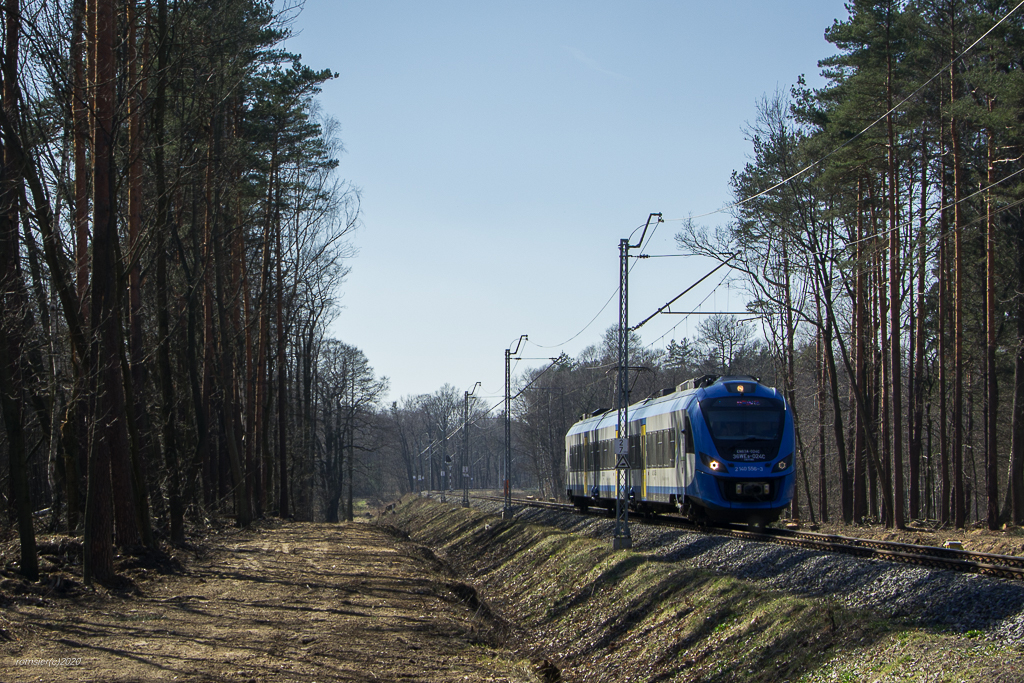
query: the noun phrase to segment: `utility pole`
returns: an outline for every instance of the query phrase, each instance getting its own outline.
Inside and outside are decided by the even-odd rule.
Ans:
[[[442,449],[442,461],[440,465],[440,485],[441,489],[440,498],[440,502],[446,503],[446,496],[447,482],[446,473],[448,469],[448,463],[445,461],[447,457],[444,447]],[[444,439],[443,444],[448,440]]]
[[[434,444],[432,440],[428,444],[428,464],[430,473],[429,480],[428,497],[432,497],[433,492],[435,488],[434,465]],[[428,440],[430,437],[430,432],[428,432]]]
[[[476,382],[472,391],[465,391],[464,416],[464,428],[463,426],[464,437],[462,465],[462,478],[463,488],[462,507],[469,507],[469,434],[469,398],[474,394],[477,387],[481,386],[481,382]]]
[[[628,257],[629,249],[641,247],[648,228],[657,216],[657,223],[662,221],[661,213],[651,213],[640,237],[636,244],[631,244],[628,238],[619,240],[620,267],[618,349],[617,429],[614,449],[616,456],[616,517],[612,546],[613,550],[632,548],[632,541],[628,523],[628,519],[631,466],[629,455],[629,441],[628,416],[629,394],[628,376],[629,366],[628,339],[629,334],[628,319],[628,276],[629,272]]]
[[[522,341],[528,339],[527,335],[520,335],[514,350],[507,348],[505,352],[505,454],[504,477],[504,503],[502,515],[503,519],[512,519],[510,476],[511,472],[511,379],[510,362],[512,355],[518,353]]]

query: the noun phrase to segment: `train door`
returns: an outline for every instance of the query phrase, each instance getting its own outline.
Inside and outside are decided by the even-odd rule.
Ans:
[[[646,419],[640,423],[639,449],[638,447],[640,464],[639,462],[641,480],[641,499],[645,501],[648,499],[647,490],[648,458],[646,440]]]
[[[695,476],[695,460],[696,456],[693,435],[692,425],[687,411],[683,410],[679,413],[681,425],[681,434],[677,441],[677,447],[679,454],[677,461],[677,470],[680,486],[685,489],[692,483]]]
[[[581,471],[583,486],[583,496],[590,496],[589,483],[590,445],[588,432],[584,432],[580,435],[581,441],[581,450],[579,460],[579,467]]]

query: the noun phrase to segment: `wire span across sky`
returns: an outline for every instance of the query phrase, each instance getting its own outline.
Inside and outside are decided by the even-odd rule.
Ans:
[[[352,240],[359,253],[341,290],[341,312],[329,334],[362,349],[377,372],[391,378],[391,399],[435,391],[447,382],[462,390],[481,380],[485,394],[501,394],[504,381],[504,349],[522,333],[544,351],[530,356],[577,355],[617,322],[618,242],[655,211],[668,216],[698,215],[730,204],[729,175],[746,163],[751,149],[742,132],[761,96],[786,89],[803,73],[811,86],[821,85],[816,62],[835,51],[822,37],[826,27],[846,14],[841,0],[697,2],[522,2],[512,3],[306,0],[286,49],[303,55],[304,64],[340,73],[321,93],[321,112],[337,120],[347,152],[339,164],[342,175],[362,189],[363,225]],[[630,274],[630,320],[641,320],[713,268],[715,263],[695,258],[658,258],[636,262]],[[691,311],[703,300],[715,310],[742,310],[742,300],[710,282],[678,302]],[[697,322],[659,315],[642,329],[645,343],[693,335]],[[667,256],[677,252],[670,223],[649,233],[643,252]]]

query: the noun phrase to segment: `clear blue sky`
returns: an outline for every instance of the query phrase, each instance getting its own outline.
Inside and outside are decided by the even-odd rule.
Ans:
[[[363,190],[362,225],[352,240],[358,251],[342,289],[342,310],[330,334],[363,350],[378,373],[391,378],[391,399],[434,391],[449,382],[462,391],[481,381],[479,395],[496,396],[504,390],[504,349],[528,333],[523,355],[532,358],[577,354],[617,321],[617,300],[598,313],[618,287],[618,243],[655,211],[672,220],[716,210],[730,202],[728,178],[747,161],[751,146],[741,130],[755,116],[756,99],[791,86],[802,73],[812,85],[821,84],[816,61],[834,52],[822,34],[834,19],[846,17],[842,0],[651,1],[643,2],[307,0],[286,48],[302,54],[305,64],[340,73],[319,98],[326,113],[340,122],[345,152],[339,172]],[[630,279],[630,321],[639,321],[705,274],[709,264],[691,257],[641,260]],[[698,317],[661,316],[640,330],[643,340],[658,347],[697,331]],[[680,301],[676,311],[703,304],[706,310],[735,310],[743,305],[735,289],[708,286]],[[672,238],[680,223],[661,224],[647,253],[679,254]],[[710,226],[728,219],[720,214],[702,220]],[[518,370],[545,362],[524,359]]]

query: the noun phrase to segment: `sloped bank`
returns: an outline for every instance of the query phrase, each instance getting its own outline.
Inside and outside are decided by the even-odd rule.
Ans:
[[[412,496],[403,500],[385,520],[441,557],[465,581],[474,585],[493,610],[517,627],[517,640],[539,658],[551,659],[567,681],[994,681],[1024,681],[1024,655],[1019,648],[984,640],[975,632],[955,634],[886,619],[873,610],[852,609],[829,597],[802,597],[700,567],[693,560],[671,560],[652,552],[612,552],[608,540],[579,535],[540,525],[504,520],[476,509],[466,509]]]

